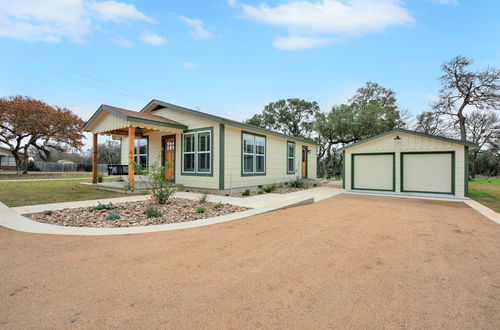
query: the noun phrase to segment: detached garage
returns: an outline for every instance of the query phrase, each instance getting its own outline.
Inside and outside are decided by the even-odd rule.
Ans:
[[[352,144],[341,149],[344,157],[343,186],[345,190],[391,192],[410,195],[415,194],[429,194],[452,195],[458,197],[466,197],[468,193],[468,149],[478,147],[472,143],[401,129],[398,129]]]

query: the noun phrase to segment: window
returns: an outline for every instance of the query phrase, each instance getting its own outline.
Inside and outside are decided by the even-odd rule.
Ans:
[[[287,142],[287,173],[289,174],[293,174],[295,171],[295,143],[291,142]]]
[[[135,140],[135,148],[134,153],[135,157],[134,161],[138,164],[140,164],[142,168],[147,168],[148,164],[148,139],[146,138],[138,138],[136,139]]]
[[[185,133],[183,136],[183,173],[211,174],[212,154],[211,145],[212,147],[212,130],[204,130],[202,131]]]
[[[265,155],[266,141],[265,137],[249,134],[244,132],[242,137],[243,149],[243,158],[242,160],[243,174],[265,174]]]

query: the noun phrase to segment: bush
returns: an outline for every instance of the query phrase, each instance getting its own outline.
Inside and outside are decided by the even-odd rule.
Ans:
[[[97,182],[102,183],[103,181],[104,176],[104,172],[99,171],[97,174]]]
[[[198,207],[197,209],[197,213],[202,213],[202,214],[206,212],[205,208],[203,207]]]
[[[153,207],[149,207],[151,208],[147,208],[144,212],[148,219],[149,218],[154,218],[161,217],[163,215],[161,211]]]
[[[148,169],[148,176],[150,180],[150,191],[152,196],[158,204],[166,204],[172,195],[175,193],[176,189],[173,185],[171,181],[165,178],[165,167],[161,166],[157,164],[152,164]]]
[[[47,210],[43,211],[43,214],[47,216],[49,216],[53,214],[53,211],[51,210]]]
[[[216,209],[218,209],[223,207],[223,203],[220,202],[214,205],[215,210]]]
[[[242,191],[242,196],[249,196],[250,195],[250,191],[251,190],[247,189],[243,192]]]
[[[297,179],[298,180],[296,180],[292,182],[291,182],[290,186],[294,188],[298,188],[300,189],[304,187],[304,183],[301,181]]]
[[[122,217],[118,214],[114,213],[111,213],[106,216],[106,220],[117,220],[121,218]]]
[[[206,202],[208,197],[208,193],[206,192],[204,192],[199,198],[200,203],[204,203]]]
[[[275,184],[272,185],[268,186],[267,186],[263,188],[264,192],[269,193],[270,193],[274,192],[277,188]]]
[[[37,167],[34,161],[28,161],[27,166],[27,171],[41,171],[40,168]]]
[[[123,188],[124,188],[125,193],[133,193],[135,190],[135,186],[133,184],[127,183],[126,183]]]
[[[264,191],[262,187],[260,190],[259,188],[258,194],[264,194]]]
[[[109,204],[103,204],[100,202],[98,202],[98,205],[90,208],[94,211],[103,210],[113,210],[118,208],[118,207],[114,205],[110,202]]]

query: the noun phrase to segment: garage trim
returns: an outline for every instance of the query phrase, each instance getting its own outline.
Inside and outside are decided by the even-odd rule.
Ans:
[[[381,152],[377,153],[352,153],[351,156],[351,190],[356,190],[377,191],[390,191],[394,192],[395,190],[396,183],[395,182],[396,176],[395,161],[395,152]],[[354,170],[355,156],[358,156],[357,155],[361,156],[380,155],[392,155],[393,161],[393,168],[392,185],[392,189],[384,189],[362,188],[355,188],[354,185]]]
[[[440,194],[455,195],[455,151],[424,151],[420,152],[400,152],[400,191],[403,192],[426,193],[435,194]],[[404,190],[404,154],[451,154],[451,192],[442,192],[426,191],[408,190]]]

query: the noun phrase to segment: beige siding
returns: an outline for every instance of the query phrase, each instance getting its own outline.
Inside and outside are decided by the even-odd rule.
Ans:
[[[127,128],[130,124],[126,120],[104,111],[102,111],[94,121],[95,124],[88,128],[92,133],[101,133],[110,131],[123,128]]]
[[[446,151],[455,151],[455,195],[459,197],[464,197],[464,146],[462,145],[440,140],[424,137],[406,133],[398,132],[381,137],[353,147],[346,150],[345,177],[345,189],[351,189],[351,153],[396,152],[396,158],[395,162],[396,166],[396,192],[400,192],[400,152]],[[402,140],[393,140],[396,135],[400,136]]]
[[[359,189],[372,189],[393,190],[393,155],[388,155],[384,154],[382,155],[359,155],[355,156],[354,167],[354,188]]]

